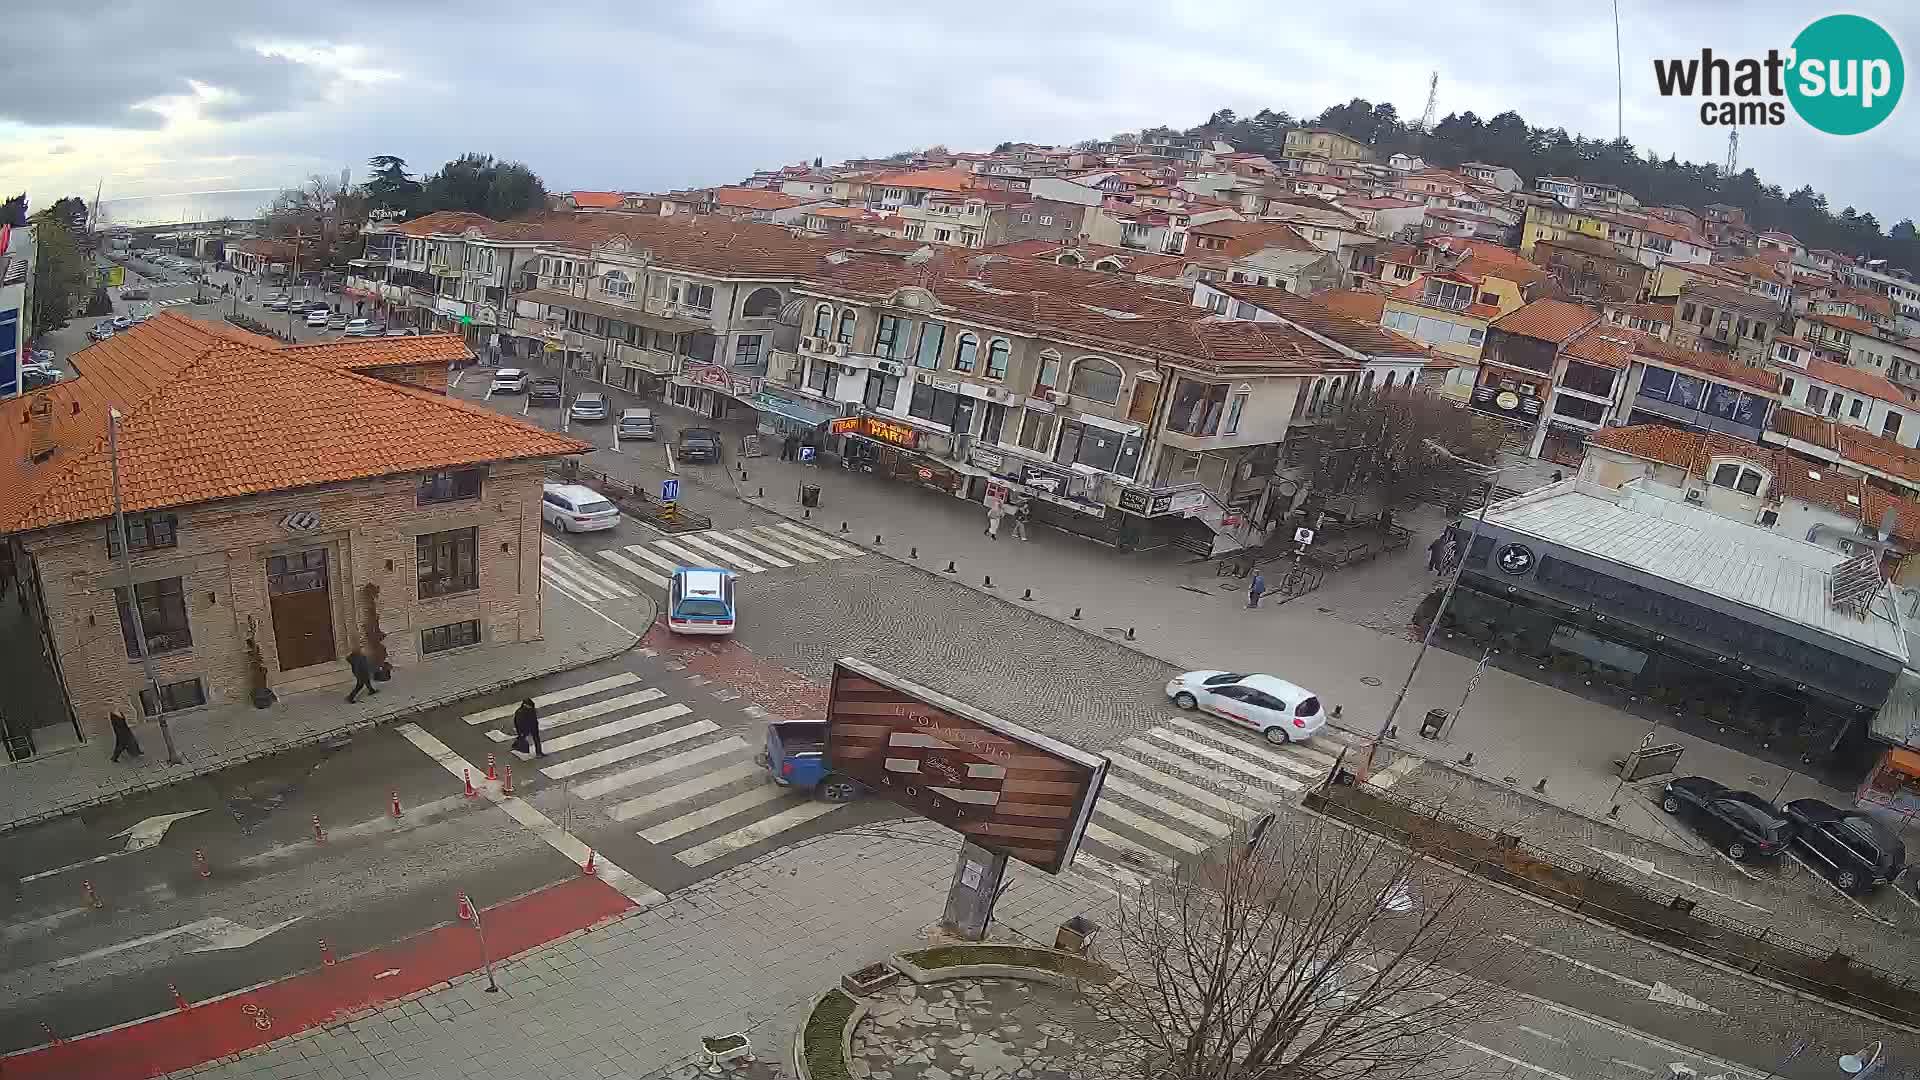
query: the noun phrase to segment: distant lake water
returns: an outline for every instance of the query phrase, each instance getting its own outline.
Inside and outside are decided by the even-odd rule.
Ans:
[[[120,226],[138,226],[214,220],[220,218],[250,219],[257,216],[273,199],[279,189],[263,188],[186,193],[118,199],[104,199],[102,205],[108,224]]]

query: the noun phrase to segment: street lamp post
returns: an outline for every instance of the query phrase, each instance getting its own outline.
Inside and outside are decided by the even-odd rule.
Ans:
[[[1384,740],[1408,694],[1462,574],[1469,555],[1483,525],[1501,469],[1460,457],[1430,439],[1424,445],[1437,455],[1487,478],[1479,513],[1474,518],[1465,544],[1459,552],[1438,606],[1428,624],[1419,649],[1391,706],[1368,744],[1355,778],[1363,782],[1370,773],[1380,742]]]
[[[166,717],[148,640],[145,634],[133,574],[123,504],[118,451],[118,432],[123,417],[118,409],[110,409],[108,433],[114,528],[116,534],[130,620],[139,650],[148,687],[153,696],[155,714],[161,731],[169,765],[179,764],[179,759]]]

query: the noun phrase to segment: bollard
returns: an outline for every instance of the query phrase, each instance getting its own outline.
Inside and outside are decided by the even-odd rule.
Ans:
[[[176,1009],[182,1012],[190,1010],[191,1006],[178,989],[175,983],[169,982],[167,986],[169,992],[174,1001]]]
[[[874,541],[875,547],[882,546],[882,535],[876,534]]]
[[[849,532],[849,527],[847,521],[842,521],[839,532],[844,535]]]
[[[758,488],[757,498],[763,499],[765,498],[764,487],[762,486]]]
[[[1532,786],[1532,790],[1536,793],[1545,793],[1547,786],[1547,779],[1543,776],[1536,784]]]
[[[1077,621],[1081,620],[1082,616],[1081,608],[1076,607],[1073,611],[1070,617],[1072,620]]]
[[[956,572],[956,563],[951,559],[945,568],[944,572],[948,573],[952,573]]]
[[[103,904],[90,880],[83,880],[83,891],[89,907],[97,909],[102,908]]]
[[[1617,820],[1621,807],[1618,803],[1611,805],[1606,815],[1609,820]]]
[[[1396,725],[1392,725],[1387,729],[1386,738],[1390,740],[1396,740],[1400,737]]]
[[[316,843],[323,844],[326,842],[326,835],[321,825],[317,814],[312,816],[312,827]]]
[[[1332,717],[1336,719],[1342,717],[1343,706],[1339,704],[1333,706]]]
[[[334,966],[336,962],[335,958],[326,939],[322,938],[318,940],[318,944],[322,959],[323,966]]]
[[[1474,754],[1470,751],[1466,755],[1459,763],[1462,767],[1471,767],[1474,762]]]
[[[1031,601],[1033,598],[1032,593],[1030,588],[1024,590],[1020,599],[1024,601]]]
[[[46,1035],[49,1043],[55,1045],[59,1045],[63,1041],[50,1024],[42,1019],[39,1023]]]
[[[1130,641],[1136,640],[1136,631],[1134,627],[1129,627],[1126,632],[1125,636],[1125,640]]]
[[[494,753],[489,752],[487,756],[487,766],[486,779],[490,781],[496,781],[498,778],[496,764],[496,758]]]
[[[193,853],[193,859],[197,875],[203,879],[209,878],[211,874],[209,865],[203,850],[196,848]]]
[[[511,796],[514,794],[514,790],[512,774],[512,763],[507,763],[505,770],[505,777],[502,789],[504,795]]]
[[[810,509],[803,508],[803,520],[810,520]]]
[[[748,480],[749,478],[747,471],[744,466],[741,466],[739,476],[740,481],[744,482]]]
[[[917,546],[910,547],[910,559],[917,560],[918,556],[917,550]]]
[[[597,872],[594,849],[589,848],[588,858],[582,867],[582,872],[583,876],[596,876]]]
[[[390,791],[390,816],[398,820],[402,815],[402,809],[397,789]]]
[[[984,575],[984,587],[989,588],[993,588],[992,580],[990,575]]]
[[[463,770],[464,784],[464,796],[468,798],[474,798],[477,793],[471,782],[470,768]]]

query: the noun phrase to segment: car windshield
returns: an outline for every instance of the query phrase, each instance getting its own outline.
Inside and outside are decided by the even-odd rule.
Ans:
[[[597,514],[613,511],[617,508],[611,502],[604,500],[596,500],[582,503],[577,507],[577,512],[583,514]]]
[[[1228,672],[1212,676],[1204,680],[1203,685],[1212,686],[1218,686],[1236,683],[1246,677],[1244,674]]]
[[[705,617],[727,617],[729,613],[724,603],[718,599],[690,597],[682,599],[678,606],[677,614],[684,616]]]

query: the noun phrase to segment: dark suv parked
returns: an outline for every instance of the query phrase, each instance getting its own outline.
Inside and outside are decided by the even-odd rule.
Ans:
[[[715,461],[719,458],[721,442],[719,432],[710,428],[694,427],[683,429],[678,436],[678,445],[681,458],[687,461]]]
[[[1777,856],[1789,840],[1790,824],[1777,808],[1756,794],[1729,788],[1709,778],[1695,776],[1674,779],[1665,784],[1661,806],[1669,813],[1683,817],[1708,840],[1736,861],[1756,857]]]
[[[1793,842],[1809,857],[1809,863],[1827,875],[1839,889],[1849,892],[1869,892],[1895,879],[1905,866],[1904,844],[1893,831],[1861,811],[1841,809],[1817,799],[1799,799],[1785,805],[1785,813],[1793,828]]]
[[[561,385],[559,379],[551,377],[535,378],[529,385],[528,398],[532,403],[558,405],[562,399]]]

